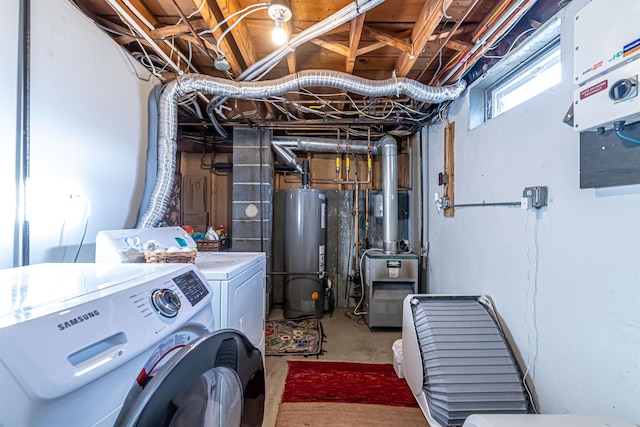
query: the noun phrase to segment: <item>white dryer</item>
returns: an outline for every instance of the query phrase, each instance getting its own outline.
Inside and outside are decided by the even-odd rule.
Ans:
[[[0,426],[44,426],[61,425],[110,426],[134,412],[145,412],[145,405],[131,396],[147,396],[149,387],[158,387],[166,377],[172,377],[171,389],[162,385],[166,408],[153,404],[153,412],[164,411],[167,424],[194,381],[174,374],[188,368],[194,375],[220,377],[219,370],[227,380],[218,382],[225,391],[215,391],[219,400],[205,402],[201,413],[228,417],[233,423],[259,426],[262,422],[264,399],[264,367],[261,353],[238,331],[216,330],[211,304],[212,291],[202,273],[191,264],[42,264],[0,271],[0,404]],[[219,399],[220,394],[233,396],[244,405],[230,405]],[[184,363],[186,359],[201,358],[206,357],[202,363]],[[163,425],[158,423],[147,424],[137,419],[132,425]]]
[[[216,323],[220,328],[232,328],[242,332],[264,353],[265,344],[266,296],[266,258],[264,253],[234,252],[199,252],[194,263],[203,273],[213,290],[212,304]],[[174,246],[192,248],[198,247],[195,242],[181,227],[161,227],[153,228],[114,230],[100,231],[96,237],[96,263],[111,262],[129,263],[144,262],[144,255],[138,250],[148,242],[153,242],[164,248]]]

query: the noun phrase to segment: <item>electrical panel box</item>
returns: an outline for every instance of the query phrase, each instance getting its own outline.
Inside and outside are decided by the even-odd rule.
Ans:
[[[614,122],[623,121],[629,124],[640,120],[640,98],[638,89],[640,72],[640,58],[590,81],[584,85],[577,88],[574,93],[574,129],[578,131],[592,131],[601,128],[611,128]]]
[[[574,83],[580,85],[613,69],[640,57],[640,0],[593,0],[576,14],[574,20]]]
[[[208,198],[206,177],[202,176],[188,175],[184,177],[182,185],[182,197],[183,219],[184,225],[192,225],[199,231],[205,231],[208,224],[208,206],[207,204]]]
[[[548,187],[544,186],[536,186],[532,187],[525,187],[523,194],[523,203],[526,203],[526,208],[534,208],[539,209],[547,205],[548,195]]]
[[[593,0],[574,16],[574,61],[573,78],[575,84],[579,85],[574,92],[573,104],[574,116],[574,129],[579,132],[596,130],[603,132],[617,122],[633,123],[640,120],[640,99],[638,92],[640,69],[640,4],[640,0]]]

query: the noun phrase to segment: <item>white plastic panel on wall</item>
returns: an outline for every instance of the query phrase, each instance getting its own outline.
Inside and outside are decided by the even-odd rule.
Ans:
[[[640,424],[640,234],[640,184],[599,190],[579,188],[579,134],[561,121],[572,101],[575,88],[572,59],[574,15],[589,1],[573,0],[562,11],[562,82],[555,87],[494,119],[468,131],[469,95],[453,102],[448,119],[456,124],[455,159],[455,201],[461,203],[518,201],[525,186],[544,185],[549,187],[549,205],[539,211],[521,209],[517,207],[482,207],[456,208],[455,217],[444,217],[431,202],[425,207],[429,210],[429,293],[490,295],[533,378],[542,413],[567,413],[616,417]],[[437,174],[443,170],[443,125],[436,125],[429,129],[429,200],[443,188],[438,185]]]
[[[573,67],[574,83],[581,85],[585,82],[594,78],[635,58],[640,58],[640,26],[638,22],[640,15],[640,0],[594,0],[588,3],[575,14],[573,30],[574,34],[574,58]]]
[[[574,128],[578,131],[596,130],[598,127],[611,128],[614,122],[624,121],[628,124],[640,121],[640,95],[638,89],[638,77],[640,73],[640,59],[637,59],[590,81],[576,89],[574,93]],[[629,84],[630,89],[628,95],[622,100],[611,99],[610,91],[615,90],[616,85],[622,84]],[[635,82],[635,86],[631,84],[626,82]]]
[[[31,35],[31,172],[27,196],[27,214],[30,225],[30,262],[73,262],[85,231],[83,248],[76,258],[80,261],[93,261],[95,237],[99,230],[129,228],[134,226],[144,184],[144,170],[147,142],[147,99],[155,79],[145,82],[136,77],[132,64],[119,46],[65,0],[32,0]],[[140,66],[137,71],[144,78],[149,74]]]

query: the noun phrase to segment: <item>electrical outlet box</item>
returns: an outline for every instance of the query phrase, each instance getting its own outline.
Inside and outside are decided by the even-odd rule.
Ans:
[[[523,193],[523,197],[529,200],[528,206],[538,209],[542,207],[547,206],[548,196],[548,187],[544,186],[535,186],[531,187],[525,187]]]

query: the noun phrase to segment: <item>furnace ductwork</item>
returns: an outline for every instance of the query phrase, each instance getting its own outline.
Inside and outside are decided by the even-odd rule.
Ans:
[[[191,92],[197,91],[202,93],[242,99],[262,99],[281,95],[308,87],[330,87],[370,97],[380,97],[405,95],[421,102],[430,103],[439,103],[457,98],[467,85],[463,79],[451,86],[433,87],[427,86],[419,82],[405,78],[394,78],[378,81],[373,81],[341,72],[325,70],[307,70],[274,80],[257,82],[237,82],[203,75],[191,74],[179,76],[173,81],[165,86],[160,102],[159,110],[160,114],[158,148],[158,173],[156,182],[146,211],[137,224],[137,228],[155,227],[161,222],[171,193],[175,169],[177,126],[177,99]]]

